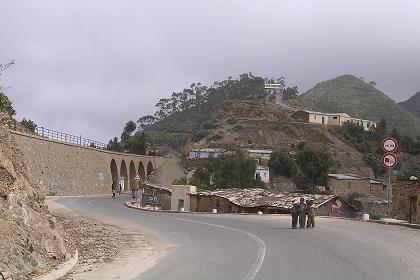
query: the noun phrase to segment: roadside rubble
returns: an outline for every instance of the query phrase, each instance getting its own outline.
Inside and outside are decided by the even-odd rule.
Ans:
[[[134,236],[127,234],[119,227],[112,225],[101,223],[91,218],[66,214],[55,214],[57,221],[61,223],[63,228],[63,238],[66,248],[71,249],[77,248],[79,252],[79,259],[78,263],[72,271],[61,280],[69,280],[80,274],[92,271],[97,270],[100,264],[112,262],[124,248],[130,248],[135,242]]]

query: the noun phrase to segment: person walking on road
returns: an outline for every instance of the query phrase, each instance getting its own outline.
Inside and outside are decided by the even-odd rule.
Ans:
[[[292,221],[292,227],[293,229],[297,228],[298,218],[299,212],[298,203],[294,203],[294,204],[291,209]]]
[[[304,198],[302,198],[301,197],[300,202],[298,205],[298,210],[299,222],[300,228],[304,228],[306,223],[306,211],[307,209]]]
[[[115,183],[116,182],[113,182],[112,187],[112,198],[115,199],[116,192]]]
[[[307,217],[308,215],[307,222],[307,228],[313,228],[315,225],[315,211],[314,202],[313,200],[309,200],[307,204]]]

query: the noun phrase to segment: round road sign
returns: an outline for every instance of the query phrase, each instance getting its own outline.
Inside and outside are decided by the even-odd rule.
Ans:
[[[397,164],[397,160],[398,160],[396,155],[391,153],[387,153],[383,155],[381,160],[382,164],[385,168],[392,168],[396,166]]]
[[[382,147],[385,152],[389,153],[393,153],[397,150],[398,146],[397,140],[395,138],[389,137],[387,137],[383,139],[382,143]]]

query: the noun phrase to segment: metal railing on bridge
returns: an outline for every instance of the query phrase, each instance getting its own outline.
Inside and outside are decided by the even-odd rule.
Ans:
[[[52,130],[42,127],[36,127],[34,132],[40,137],[52,140],[60,141],[73,144],[91,147],[94,148],[102,149],[106,149],[107,148],[107,144],[96,141],[90,139],[84,138],[81,136],[72,135],[67,133]]]

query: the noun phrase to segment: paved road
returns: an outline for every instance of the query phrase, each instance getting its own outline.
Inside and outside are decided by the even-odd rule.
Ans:
[[[55,201],[68,207],[77,209],[103,219],[116,220],[127,225],[132,229],[142,231],[146,230],[168,243],[174,245],[173,249],[159,261],[158,265],[141,275],[138,279],[151,280],[222,280],[263,280],[286,279],[300,280],[323,279],[321,280],[372,279],[388,280],[420,279],[420,231],[408,228],[335,219],[318,218],[316,229],[290,229],[289,217],[267,216],[177,214],[147,212],[126,208],[122,201],[130,199],[126,196],[115,199],[100,197],[74,198],[60,198]]]

